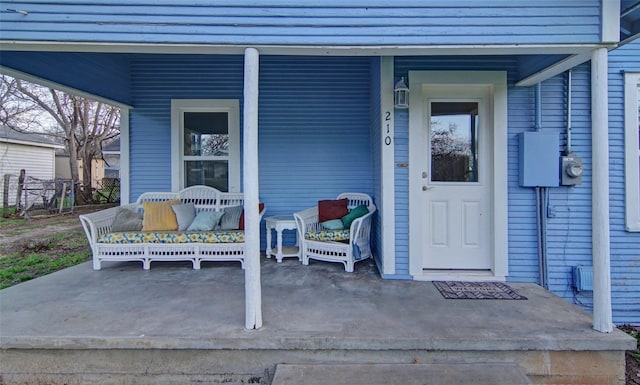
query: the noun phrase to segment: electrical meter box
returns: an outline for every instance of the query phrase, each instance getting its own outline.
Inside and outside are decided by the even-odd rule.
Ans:
[[[537,131],[533,132],[524,132],[519,134],[519,185],[525,187],[555,187],[559,186],[559,172],[558,168],[559,146],[559,133],[549,133]]]
[[[578,185],[582,183],[582,176],[584,169],[582,158],[572,153],[566,155],[561,157],[560,163],[561,171],[560,169],[561,177],[561,184],[564,186],[573,186]]]

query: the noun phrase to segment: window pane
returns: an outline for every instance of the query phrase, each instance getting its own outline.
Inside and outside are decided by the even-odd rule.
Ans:
[[[229,150],[228,112],[184,112],[184,156],[228,156]]]
[[[478,102],[431,102],[431,127],[431,180],[442,182],[478,182],[477,166],[478,162],[477,156]]]
[[[185,177],[186,175],[185,187],[196,185],[206,185],[217,189],[224,192],[228,191],[228,161],[185,161]]]

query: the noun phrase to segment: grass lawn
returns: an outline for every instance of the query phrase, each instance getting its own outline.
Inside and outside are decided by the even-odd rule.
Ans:
[[[71,214],[33,218],[28,220],[15,216],[7,218],[0,217],[0,226],[2,230],[0,234],[0,290],[86,261],[91,260],[91,251],[84,233],[80,226],[78,215],[103,208],[94,206],[86,209],[80,208]]]
[[[81,229],[73,231],[68,231],[48,237],[33,239],[18,244],[10,248],[14,250],[3,254],[0,258],[0,290],[4,288],[66,268],[90,260],[91,253],[84,234]]]

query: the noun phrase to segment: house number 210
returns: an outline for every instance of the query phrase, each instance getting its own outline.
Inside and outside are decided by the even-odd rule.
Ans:
[[[390,125],[391,117],[391,112],[387,111],[385,113],[385,131],[384,142],[386,146],[390,146],[392,142],[391,135]]]

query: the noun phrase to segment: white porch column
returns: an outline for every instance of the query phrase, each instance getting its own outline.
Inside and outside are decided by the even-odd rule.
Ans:
[[[259,52],[254,48],[246,48],[244,64],[244,97],[243,120],[243,181],[245,225],[245,305],[246,313],[245,328],[250,329],[259,329],[262,325],[261,302],[260,251],[260,228],[258,207],[259,203],[258,160],[258,100],[259,78]]]
[[[593,329],[602,332],[613,332],[611,300],[610,258],[609,200],[609,163],[608,140],[608,52],[606,48],[600,48],[593,51],[591,57],[591,94],[592,126],[592,166],[593,170],[592,185],[592,249],[594,278],[593,287]]]

